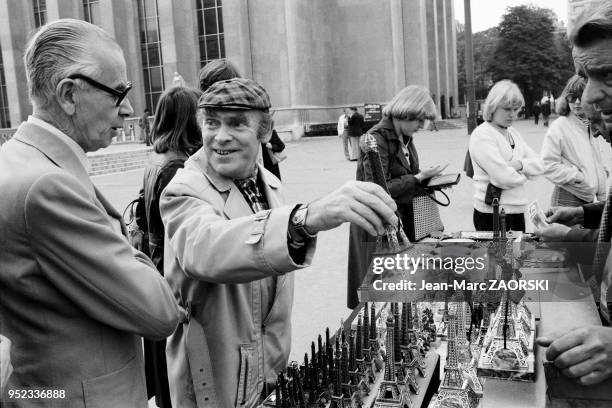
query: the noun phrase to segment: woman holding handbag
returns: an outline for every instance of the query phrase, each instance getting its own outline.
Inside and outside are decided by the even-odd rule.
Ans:
[[[474,209],[473,220],[476,231],[489,231],[493,229],[493,209],[491,205],[494,198],[498,199],[500,206],[506,212],[506,230],[525,231],[525,220],[524,213],[529,200],[527,196],[525,185],[528,179],[534,178],[543,173],[543,167],[539,157],[516,130],[511,126],[524,103],[524,99],[517,85],[509,80],[503,80],[496,83],[491,89],[485,101],[483,115],[485,121],[474,130],[470,139],[469,150],[474,171],[473,179],[474,185]]]
[[[424,127],[425,120],[432,120],[437,116],[436,108],[428,90],[422,87],[411,85],[400,91],[383,110],[383,119],[367,132],[375,138],[389,192],[396,202],[408,236],[413,212],[412,203],[414,196],[427,194],[424,182],[441,172],[446,167],[436,166],[423,170],[419,168],[419,158],[413,142],[413,134]],[[347,306],[351,309],[358,305],[357,290],[367,272],[376,239],[352,223],[350,227],[349,250]],[[373,181],[372,172],[368,157],[362,150],[358,160],[356,178],[361,181]]]

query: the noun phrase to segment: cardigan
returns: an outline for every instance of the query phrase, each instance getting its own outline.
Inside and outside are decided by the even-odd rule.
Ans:
[[[571,112],[567,117],[561,116],[551,124],[546,134],[540,154],[544,165],[544,174],[547,179],[584,201],[589,202],[605,199],[606,189],[606,180],[607,176],[597,142],[589,133],[587,127]]]
[[[470,141],[469,148],[474,170],[473,180],[474,184],[474,209],[484,213],[493,213],[493,208],[484,202],[485,193],[489,182],[503,189],[500,200],[500,207],[504,209],[507,214],[519,214],[524,212],[529,200],[526,193],[525,183],[529,179],[537,178],[544,171],[539,157],[514,128],[509,126],[508,130],[516,145],[512,148],[503,134],[488,122],[484,122],[473,131]],[[511,160],[520,160],[524,167],[518,172],[508,165]]]

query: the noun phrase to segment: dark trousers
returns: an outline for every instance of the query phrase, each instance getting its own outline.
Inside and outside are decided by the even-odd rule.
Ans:
[[[538,125],[539,119],[539,114],[535,115],[534,116],[535,125]]]
[[[477,231],[493,231],[493,213],[484,213],[474,209],[473,220],[474,226]],[[505,221],[506,219],[506,230],[520,231],[525,232],[525,217],[523,212],[519,214],[506,214]]]

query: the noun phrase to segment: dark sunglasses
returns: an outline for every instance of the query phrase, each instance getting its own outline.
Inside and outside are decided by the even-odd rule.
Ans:
[[[118,107],[126,97],[128,93],[132,88],[132,84],[128,81],[124,89],[122,90],[117,90],[109,87],[98,82],[93,79],[81,74],[73,74],[67,77],[70,79],[81,79],[93,86],[108,93],[117,98],[116,106]]]

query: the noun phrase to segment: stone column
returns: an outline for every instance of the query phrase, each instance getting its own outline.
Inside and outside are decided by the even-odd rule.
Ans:
[[[285,13],[285,21],[287,48],[287,62],[289,75],[288,79],[289,93],[289,106],[296,106],[297,92],[297,80],[298,70],[303,70],[307,67],[300,67],[297,53],[299,52],[298,39],[299,34],[298,30],[299,24],[299,6],[297,1],[287,1],[284,3]]]
[[[145,93],[140,42],[140,36],[137,3],[136,1],[112,0],[100,0],[100,5],[99,9],[101,22],[100,26],[104,29],[115,39],[122,49],[126,60],[127,68],[127,76],[134,86],[128,96],[134,111],[134,115],[137,116],[142,112],[146,106],[144,96]]]
[[[224,0],[222,12],[223,16],[226,56],[229,60],[236,64],[240,71],[245,77],[253,78],[253,64],[252,60],[249,9],[250,0]]]
[[[49,22],[60,19],[65,18],[70,18],[83,20],[84,16],[83,4],[82,0],[47,0],[46,4],[47,14],[47,21]]]
[[[438,95],[440,98],[440,116],[444,113],[448,115],[449,111],[448,104],[448,96],[449,90],[448,85],[449,77],[447,56],[448,54],[447,49],[448,45],[446,27],[446,7],[444,0],[437,0],[436,5],[437,17],[436,15],[437,37],[438,47],[439,77],[440,83],[439,88],[440,94]]]
[[[194,1],[157,0],[161,46],[163,58],[164,80],[166,87],[171,86],[174,72],[178,72],[189,86],[198,87],[198,74],[200,65],[199,44],[197,24],[197,15]]]
[[[446,12],[447,35],[449,47],[448,48],[449,73],[450,77],[449,86],[449,101],[451,95],[453,102],[453,109],[456,109],[458,105],[458,83],[457,53],[456,24],[453,4],[452,0],[445,0],[446,4]]]
[[[403,16],[403,8],[401,0],[390,0],[390,7],[391,35],[393,68],[393,74],[394,94],[406,86],[406,77],[407,71],[413,70],[414,61],[408,59],[408,63],[412,66],[407,67],[405,57],[406,50],[405,41],[405,30]],[[412,21],[406,21],[407,28],[409,28]]]
[[[430,86],[428,62],[428,51],[427,36],[428,32],[427,28],[427,15],[426,4],[431,0],[414,0],[410,7],[403,7],[403,21],[404,55],[405,67],[404,71],[405,79],[405,85],[409,85],[413,84],[428,87]]]
[[[436,105],[439,113],[440,111],[440,71],[440,64],[438,48],[438,36],[437,13],[437,7],[436,3],[441,0],[428,0],[426,3],[426,27],[427,33],[426,37],[427,41],[428,69],[429,88],[431,93],[435,96],[434,101]]]
[[[0,37],[6,85],[7,97],[9,104],[9,115],[12,127],[17,127],[22,121],[26,120],[32,109],[29,101],[23,56],[30,33],[35,29],[32,3],[27,1],[0,0]]]

